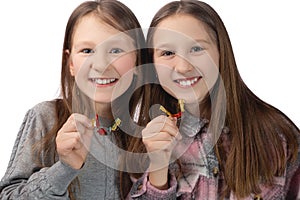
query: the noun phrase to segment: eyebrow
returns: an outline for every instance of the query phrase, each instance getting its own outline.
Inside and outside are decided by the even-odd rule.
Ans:
[[[134,40],[133,40],[130,38],[125,38],[121,37],[123,38],[116,38],[105,40],[104,43],[115,43],[113,44],[120,42],[122,44],[129,42],[130,44],[134,44]]]
[[[96,46],[94,42],[88,41],[79,41],[78,43],[77,41],[75,45],[74,43],[74,49],[77,49],[79,45],[80,46]]]
[[[162,43],[161,43],[157,45],[153,45],[153,48],[160,49],[168,47],[170,47],[174,46],[174,43],[168,42],[164,42]],[[189,40],[191,44],[198,43],[213,44],[207,40],[203,39],[196,39],[194,40]]]
[[[203,43],[210,44],[212,43],[205,39],[196,39],[192,41],[196,41],[198,43]]]
[[[153,45],[153,48],[157,49],[161,49],[167,47],[171,46],[170,45],[170,43],[164,43],[157,45]]]
[[[108,43],[109,44],[116,44],[121,43],[119,44],[124,44],[125,41],[125,44],[128,42],[134,46],[134,43],[132,39],[130,38],[126,39],[122,37],[123,38],[116,38],[108,39],[98,44],[93,43],[95,42],[89,41],[77,41],[75,45],[74,43],[74,47],[75,49],[81,46],[91,46],[96,47],[96,46]]]

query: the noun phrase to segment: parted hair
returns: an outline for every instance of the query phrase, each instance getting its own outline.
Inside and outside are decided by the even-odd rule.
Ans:
[[[205,24],[207,32],[218,48],[219,54],[219,60],[218,64],[220,77],[223,81],[226,97],[226,111],[225,124],[230,130],[229,134],[230,144],[229,153],[222,144],[221,136],[215,148],[215,151],[219,161],[220,166],[225,178],[226,185],[221,196],[226,197],[232,190],[239,199],[247,196],[251,193],[258,194],[260,193],[259,183],[272,185],[275,176],[283,175],[287,167],[287,162],[292,162],[297,158],[298,150],[297,134],[299,138],[299,130],[295,124],[283,113],[273,106],[265,102],[255,95],[247,86],[240,75],[238,70],[229,36],[224,24],[215,10],[209,4],[196,0],[172,1],[160,9],[154,16],[150,25],[151,28],[147,36],[147,44],[152,47],[152,40],[156,27],[165,19],[171,16],[178,15],[188,15],[193,17]],[[218,88],[219,86],[218,81],[210,93],[212,96],[208,97],[200,103],[202,117],[206,118],[210,118],[213,114],[210,109],[212,100],[216,99],[216,106],[220,105],[225,102],[220,102]],[[153,98],[157,97],[161,100],[152,99],[153,103],[159,101],[160,103],[172,104],[171,102],[177,101],[168,94],[161,88],[155,88],[156,95],[152,95]],[[154,62],[151,56],[149,62]]]
[[[89,109],[94,109],[92,101],[82,93],[78,95],[74,93],[79,93],[74,77],[70,74],[69,65],[70,59],[69,54],[72,48],[73,42],[73,36],[79,21],[84,17],[88,15],[91,15],[106,23],[116,29],[129,35],[132,39],[136,48],[136,56],[137,54],[136,66],[141,66],[144,62],[143,49],[145,46],[145,39],[139,23],[133,12],[126,6],[122,3],[116,0],[96,0],[94,1],[86,1],[82,3],[74,9],[69,18],[66,27],[62,52],[60,97],[56,101],[56,110],[55,123],[52,129],[33,147],[33,151],[37,156],[37,162],[43,167],[49,167],[57,161],[58,157],[56,150],[55,140],[57,133],[75,109],[76,110],[85,113]],[[127,102],[125,98],[130,98],[129,106],[120,106],[120,108],[128,108],[132,118],[136,106],[141,98],[144,105],[143,100],[150,97],[145,97],[150,94],[144,86],[136,88],[134,84],[144,81],[143,78],[146,73],[147,68],[138,68],[133,82],[128,90],[135,90],[133,91],[127,91],[113,102],[112,101],[112,106]],[[121,148],[126,148],[129,136],[120,129],[114,133],[118,144]],[[69,194],[72,200],[76,199],[74,192],[76,188],[80,188],[80,184],[76,178],[68,188]],[[130,181],[126,173],[121,173],[119,184],[122,185],[126,185]],[[126,111],[118,110],[115,112],[119,112],[119,116]],[[126,196],[122,191],[122,186],[120,186],[121,196]],[[126,124],[127,123],[126,119],[122,119],[122,123]],[[125,193],[127,193],[129,189],[124,189]],[[124,17],[119,17],[121,13]]]

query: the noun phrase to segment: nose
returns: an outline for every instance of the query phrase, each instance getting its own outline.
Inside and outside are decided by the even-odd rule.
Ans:
[[[178,73],[184,74],[190,71],[192,71],[193,67],[191,63],[186,59],[184,57],[180,56],[177,55],[175,61],[174,66],[174,70]]]
[[[91,61],[92,61],[91,66],[91,68],[95,70],[96,71],[100,72],[104,72],[110,65],[110,64],[107,58],[104,53],[100,51],[96,51],[92,56]]]

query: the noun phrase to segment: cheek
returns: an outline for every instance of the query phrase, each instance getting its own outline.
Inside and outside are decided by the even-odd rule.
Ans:
[[[123,56],[122,56],[113,62],[112,64],[119,74],[121,76],[125,74],[129,71],[135,67],[136,60],[136,56],[135,53],[129,53],[131,54],[127,54]]]
[[[132,84],[133,77],[133,73],[134,73],[133,69],[135,69],[136,59],[136,54],[131,54],[133,55],[127,54],[123,56],[112,62],[112,65],[117,72],[120,76],[120,78],[112,93],[112,97],[111,99],[113,100],[117,98],[126,92],[130,86],[131,82]]]
[[[73,56],[72,59],[72,63],[73,67],[74,75],[77,76],[81,73],[82,73],[86,70],[85,69],[83,66],[86,60],[86,58],[84,58],[77,56]]]
[[[209,85],[214,84],[214,83],[217,78],[219,73],[218,68],[215,64],[209,61],[210,62],[208,62],[202,67],[202,71],[204,75],[204,79],[205,78],[207,82],[208,80]]]
[[[209,89],[211,89],[213,87],[217,80],[219,76],[219,70],[218,66],[217,66],[213,63],[210,62],[207,66],[208,66],[208,67],[204,69],[205,78],[204,76],[204,78]]]
[[[170,59],[167,58],[154,56],[153,59],[154,64],[157,66],[157,65],[164,66],[168,68],[172,68],[174,65],[174,60],[176,59],[172,59],[168,58]]]
[[[163,64],[156,63],[155,66],[156,71],[159,78],[161,79],[164,77],[168,77],[171,78],[170,73],[171,75],[171,71],[169,67],[166,67],[166,65],[161,65]],[[167,80],[165,79],[164,79],[165,81]],[[160,80],[162,81],[164,80]]]
[[[219,69],[217,61],[218,60],[212,57],[208,54],[204,54],[196,59],[192,60],[192,63],[196,70],[202,75],[206,85],[207,85],[208,89],[210,89],[215,83],[219,75]]]
[[[155,67],[156,71],[159,81],[160,85],[164,88],[174,87],[174,82],[173,84],[172,78],[173,70],[169,67],[165,65],[157,64],[155,64]]]

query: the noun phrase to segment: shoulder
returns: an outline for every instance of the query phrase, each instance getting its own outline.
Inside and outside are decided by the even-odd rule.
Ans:
[[[56,118],[56,104],[57,100],[56,99],[54,100],[41,102],[35,105],[27,111],[23,122],[23,126],[28,127],[26,128],[43,129],[48,130],[52,128],[55,122]]]
[[[57,99],[49,101],[44,101],[37,104],[30,109],[30,111],[34,112],[35,113],[43,114],[45,115],[55,113],[55,105],[57,101]]]

